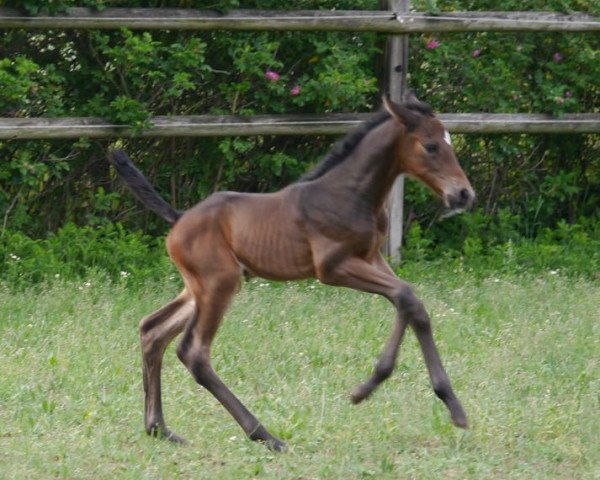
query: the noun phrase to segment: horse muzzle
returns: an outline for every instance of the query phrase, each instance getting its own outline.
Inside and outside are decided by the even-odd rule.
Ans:
[[[458,213],[467,210],[472,207],[475,201],[475,195],[474,191],[470,188],[466,188],[458,188],[449,193],[444,196],[444,202],[449,211]]]

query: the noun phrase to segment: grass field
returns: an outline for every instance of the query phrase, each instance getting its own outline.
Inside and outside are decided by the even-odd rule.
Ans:
[[[95,278],[80,284],[58,282],[20,294],[0,288],[0,479],[178,479],[243,479],[255,477],[273,479],[443,478],[468,479],[600,479],[600,282],[574,279],[548,274],[480,278],[470,273],[445,273],[442,279],[431,273],[413,274],[411,279],[432,316],[436,338],[448,372],[470,418],[471,430],[462,432],[451,425],[444,405],[433,396],[414,334],[407,334],[395,374],[367,402],[353,407],[347,393],[367,377],[393,323],[393,310],[382,298],[312,283],[272,284],[255,280],[243,287],[227,317],[214,346],[214,365],[224,380],[271,431],[289,442],[289,452],[276,455],[245,439],[239,427],[209,394],[199,388],[176,358],[172,346],[166,353],[163,380],[166,420],[173,430],[191,441],[187,446],[176,446],[147,437],[143,430],[141,370],[137,328],[139,319],[168,301],[179,291],[177,281],[148,285],[141,292]]]

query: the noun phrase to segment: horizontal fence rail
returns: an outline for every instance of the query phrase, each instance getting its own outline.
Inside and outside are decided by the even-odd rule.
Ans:
[[[215,11],[187,9],[108,8],[101,11],[84,8],[71,8],[58,15],[24,16],[21,10],[0,7],[0,29],[108,29],[125,28],[143,30],[176,30],[299,31],[379,32],[394,35],[396,49],[389,66],[388,75],[402,65],[401,77],[406,75],[407,59],[398,47],[406,43],[408,33],[471,32],[600,32],[600,17],[584,13],[516,12],[446,12],[434,15],[420,12],[409,12],[409,0],[387,0],[388,10],[376,11],[293,11],[235,10],[223,13]],[[100,118],[0,118],[0,139],[45,139],[133,137],[180,137],[266,135],[319,135],[344,134],[369,118],[371,114],[283,115],[256,115],[251,117],[203,115],[193,116],[156,116],[151,119],[152,126],[139,132],[132,131],[128,126],[115,124]],[[600,113],[563,115],[559,118],[537,114],[464,113],[438,115],[450,132],[458,133],[600,133]],[[389,232],[387,252],[398,261],[402,236],[403,188],[395,186],[390,205],[390,217],[395,225]]]
[[[363,113],[357,114],[334,113],[317,115],[270,115],[236,116],[203,115],[191,116],[156,116],[151,119],[152,126],[138,134],[142,137],[214,136],[287,135],[334,135],[346,133],[368,119],[373,114]],[[557,118],[549,115],[531,114],[479,114],[466,113],[462,114],[439,114],[438,116],[450,132],[459,133],[600,133],[600,114],[572,114]],[[109,122],[100,118],[88,117],[65,117],[61,118],[0,118],[0,139],[60,139],[85,137],[94,138],[129,137],[135,135],[129,127]]]
[[[297,11],[233,10],[225,13],[209,10],[154,8],[109,8],[99,11],[88,8],[68,8],[63,14],[51,15],[25,16],[21,10],[0,7],[0,28],[52,29],[93,28],[113,29],[125,27],[134,29],[233,30],[369,31],[396,34],[415,32],[524,31],[600,32],[600,22],[596,16],[582,13],[569,14],[542,12],[452,12],[435,15],[386,11],[337,11],[321,10]],[[203,136],[343,134],[370,117],[368,113],[358,114],[291,115],[258,115],[250,117],[205,115],[191,116],[157,116],[152,118],[152,127],[141,131],[138,136]],[[572,114],[558,118],[545,115],[529,114],[482,114],[443,114],[439,115],[451,132],[460,133],[600,133],[600,114]],[[112,123],[100,118],[65,118],[0,118],[0,139],[39,139],[88,137],[103,138],[135,135],[129,127]]]
[[[0,8],[0,28],[55,29],[108,29],[123,28],[153,30],[203,30],[282,31],[365,31],[389,33],[442,32],[513,32],[522,31],[600,32],[600,19],[592,15],[581,13],[568,14],[543,12],[445,12],[435,15],[420,12],[396,13],[389,11],[333,11],[325,10],[295,11],[237,10],[222,13],[212,10],[153,8],[109,8],[99,11],[88,8],[69,8],[63,14],[27,16],[21,10],[10,8]]]

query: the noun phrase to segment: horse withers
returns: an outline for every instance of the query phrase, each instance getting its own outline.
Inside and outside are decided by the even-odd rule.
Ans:
[[[197,382],[211,392],[236,420],[250,439],[264,443],[273,450],[284,450],[285,444],[271,434],[224,384],[211,366],[211,344],[227,308],[240,285],[242,271],[273,280],[290,280],[316,278],[324,284],[347,287],[384,296],[396,309],[394,328],[370,378],[353,391],[351,398],[355,404],[364,400],[392,373],[406,327],[410,325],[418,339],[435,393],[445,403],[456,426],[467,428],[467,418],[443,367],[433,339],[429,315],[409,285],[394,274],[380,252],[387,229],[386,200],[397,175],[407,174],[421,181],[441,198],[449,211],[461,211],[471,206],[475,197],[472,187],[455,157],[447,131],[428,106],[414,98],[400,105],[384,98],[382,110],[360,128],[340,141],[323,161],[298,181],[275,193],[258,194],[226,192],[215,193],[185,212],[177,211],[161,198],[123,151],[112,151],[110,158],[117,172],[142,203],[174,226],[166,239],[168,252],[182,275],[185,288],[175,300],[142,320],[140,326],[145,397],[145,428],[148,433],[177,442],[185,441],[170,431],[164,420],[161,396],[161,369],[163,354],[168,344],[183,331],[176,353]]]

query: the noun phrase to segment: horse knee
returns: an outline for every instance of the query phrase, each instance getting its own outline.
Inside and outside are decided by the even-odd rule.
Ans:
[[[139,332],[143,355],[150,355],[156,353],[162,353],[168,344],[181,330],[191,311],[191,306],[193,305],[185,295],[185,290],[178,298],[156,312],[143,318],[139,324]]]
[[[396,293],[396,300],[398,309],[405,313],[412,313],[420,308],[421,303],[414,293],[413,289],[409,285],[403,284],[398,289]]]
[[[147,322],[149,317],[145,317],[140,323],[139,331],[140,339],[141,350],[144,357],[150,357],[161,353],[160,350],[161,345],[158,341],[156,334],[152,330],[152,328],[148,328],[149,322]]]
[[[202,358],[196,358],[190,362],[188,367],[194,378],[197,383],[202,386],[206,388],[209,386],[209,381],[212,377],[212,369],[209,362]]]
[[[414,293],[411,287],[407,285],[403,285],[397,295],[397,305],[399,312],[405,316],[413,328],[422,329],[430,328],[430,320],[422,302]]]
[[[434,392],[439,399],[446,403],[451,400],[456,399],[450,383],[447,381],[439,381],[434,383],[433,388]]]
[[[337,270],[335,265],[329,262],[324,262],[316,267],[316,278],[322,283],[328,285],[336,285],[339,277]]]
[[[374,375],[378,382],[382,382],[389,378],[392,374],[395,366],[393,361],[380,361],[375,368]]]
[[[185,335],[179,344],[176,351],[178,358],[186,367],[192,375],[196,382],[202,386],[206,387],[206,383],[210,373],[211,367],[209,354],[206,348],[193,346],[192,345],[193,340],[191,335]]]
[[[185,332],[183,337],[177,346],[176,351],[177,356],[180,361],[187,367],[189,366],[190,358],[191,358],[190,353],[189,355],[192,345],[193,337],[190,332]]]

